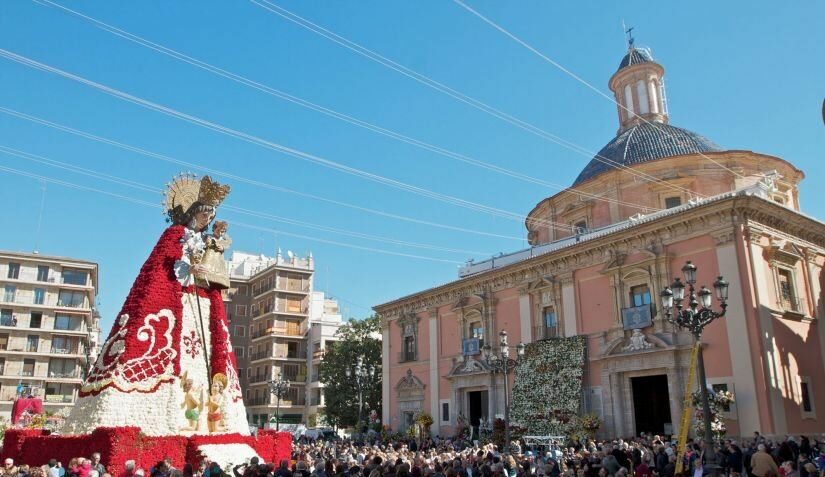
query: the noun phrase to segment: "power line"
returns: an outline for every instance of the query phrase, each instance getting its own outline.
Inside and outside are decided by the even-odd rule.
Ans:
[[[290,94],[213,65],[161,44],[152,41],[92,17],[49,0],[31,0],[45,5],[54,7],[92,24],[102,30],[126,40],[225,78],[278,98],[348,123],[443,156],[527,182],[564,191],[569,187],[544,180],[471,157],[403,134],[374,124]],[[602,200],[638,209],[644,212],[660,210],[656,208],[619,200],[580,190],[579,195],[597,200]]]
[[[694,195],[698,197],[704,197],[694,191],[662,180],[654,176],[630,167],[594,152],[513,116],[441,83],[429,77],[385,57],[378,53],[339,35],[267,0],[249,0],[254,4],[356,53],[455,99],[542,138],[560,145],[566,148],[614,168],[621,169],[630,174],[650,182],[660,183],[667,187]]]
[[[453,205],[518,221],[526,220],[526,216],[433,191],[362,170],[276,143],[173,109],[118,90],[12,52],[4,49],[0,49],[0,56],[28,67],[57,75],[91,87],[117,98],[140,106],[205,128],[268,149],[273,150],[298,159],[313,163],[358,177]],[[571,227],[566,224],[560,224],[544,219],[533,219],[534,222],[556,227],[566,231]]]
[[[422,225],[460,232],[505,239],[523,241],[523,237],[509,236],[433,222],[365,207],[283,187],[237,175],[224,171],[185,161],[100,136],[18,111],[0,106],[0,112],[21,119],[74,135],[173,164],[189,169],[199,170],[210,174],[270,190],[291,194],[310,199],[328,203],[380,216]]]
[[[633,111],[618,102],[613,98],[571,71],[538,50],[504,28],[464,3],[460,0],[452,0],[457,4],[483,21],[539,57],[552,65],[581,84],[590,89],[633,116]],[[743,179],[743,175],[725,166],[699,151],[697,153],[709,161]],[[635,115],[639,120],[655,128],[660,126],[638,115]]]
[[[322,231],[335,233],[352,237],[409,247],[469,255],[492,255],[491,253],[468,250],[462,250],[389,238],[312,223],[229,205],[225,204],[222,209],[242,214]],[[6,146],[0,144],[0,152],[34,162],[66,170],[98,179],[111,182],[156,194],[163,196],[163,190],[158,188],[108,174],[77,166]]]
[[[462,264],[462,262],[387,250],[371,247],[362,246],[283,231],[254,225],[236,221],[226,221],[230,224],[250,229],[277,233],[307,240],[360,250],[384,254],[451,264]],[[88,192],[94,192],[129,202],[157,209],[157,204],[104,190],[95,188],[15,169],[0,165],[0,171],[27,177],[41,181],[57,184],[65,187]]]

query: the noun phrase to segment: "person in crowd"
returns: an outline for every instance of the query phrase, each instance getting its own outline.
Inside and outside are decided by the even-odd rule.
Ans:
[[[10,458],[6,458],[4,461],[4,465],[2,471],[0,471],[0,477],[18,477],[19,470],[14,464],[14,460]]]
[[[47,465],[47,477],[60,477],[60,472],[61,466],[57,459],[51,458]]]
[[[771,455],[766,452],[767,448],[765,444],[761,443],[757,445],[757,450],[751,458],[751,473],[757,477],[769,477],[766,472],[770,471],[774,474],[778,474],[778,468],[774,459]]]
[[[102,464],[101,459],[101,454],[98,452],[94,452],[91,457],[91,465],[93,469],[97,471],[99,476],[102,477],[106,472],[106,467]]]

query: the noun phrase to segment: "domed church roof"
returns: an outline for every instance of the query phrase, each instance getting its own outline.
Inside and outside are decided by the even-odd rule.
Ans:
[[[638,64],[652,62],[654,61],[648,49],[636,48],[634,47],[630,48],[622,60],[617,71],[630,66]]]
[[[596,158],[592,159],[575,180],[573,187],[602,173],[615,169],[620,165],[629,166],[668,157],[688,154],[721,151],[720,147],[710,140],[696,133],[677,127],[662,123],[639,123],[623,131],[599,151]]]

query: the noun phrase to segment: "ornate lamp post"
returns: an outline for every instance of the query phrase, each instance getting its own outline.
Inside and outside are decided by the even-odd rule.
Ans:
[[[499,334],[500,338],[499,345],[498,354],[494,353],[489,343],[482,348],[483,356],[486,363],[490,368],[492,373],[503,372],[504,380],[504,401],[505,441],[504,453],[509,455],[510,449],[510,435],[508,375],[510,371],[514,370],[521,358],[523,358],[525,350],[525,344],[520,342],[515,348],[517,352],[516,359],[510,359],[510,347],[508,344],[507,332],[503,329]]]
[[[287,392],[291,385],[290,381],[282,379],[282,374],[279,372],[276,380],[269,381],[268,384],[270,391],[276,398],[276,431],[279,431],[280,421],[280,402],[282,398]]]
[[[727,304],[729,283],[720,275],[713,284],[721,311],[717,312],[711,309],[712,299],[712,292],[703,285],[697,293],[695,289],[697,267],[688,260],[682,269],[685,280],[684,284],[680,278],[675,278],[674,282],[663,290],[660,295],[663,307],[668,321],[690,332],[694,337],[696,343],[700,343],[703,329],[715,320],[725,315]],[[697,352],[697,366],[699,375],[700,389],[704,420],[704,443],[706,459],[705,464],[713,475],[717,475],[719,468],[714,447],[711,427],[709,399],[701,344]],[[687,307],[682,304],[685,299],[685,282],[689,288],[689,293]],[[675,314],[673,310],[674,302],[676,306]]]
[[[364,367],[363,357],[359,356],[354,369],[347,368],[345,369],[346,377],[349,378],[354,377],[356,386],[358,391],[358,400],[359,406],[357,423],[359,435],[362,431],[363,401],[363,395],[364,389],[368,383],[375,375],[375,366]]]

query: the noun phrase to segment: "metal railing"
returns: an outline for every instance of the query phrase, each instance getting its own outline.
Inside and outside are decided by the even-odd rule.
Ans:
[[[802,298],[784,293],[783,292],[781,298],[780,296],[779,304],[783,310],[788,311],[796,312],[798,313],[807,314],[806,301]]]
[[[47,394],[45,397],[45,403],[73,403],[73,395]]]
[[[300,329],[300,327],[286,328],[277,328],[273,327],[261,331],[257,331],[251,335],[251,339],[256,339],[261,337],[275,335],[281,335],[301,337],[303,334]]]
[[[418,360],[417,359],[417,352],[414,352],[400,351],[398,355],[398,362],[401,363],[409,362]]]
[[[561,335],[559,331],[558,326],[550,327],[540,325],[533,327],[533,340],[538,340],[554,338],[560,337]]]

